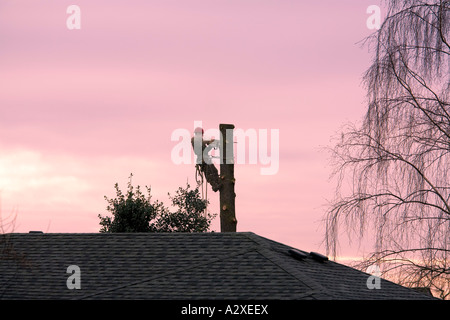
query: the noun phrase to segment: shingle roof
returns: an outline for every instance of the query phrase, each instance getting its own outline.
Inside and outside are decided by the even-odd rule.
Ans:
[[[344,265],[329,260],[324,262],[317,261],[309,255],[303,259],[296,259],[289,251],[293,248],[248,232],[233,233],[148,233],[78,234],[4,234],[3,246],[8,248],[0,261],[0,297],[4,299],[427,299],[428,297],[412,290],[382,279],[380,289],[368,290],[366,282],[370,275]],[[80,269],[81,289],[68,290],[66,283],[71,274],[66,272],[69,265],[77,265]]]

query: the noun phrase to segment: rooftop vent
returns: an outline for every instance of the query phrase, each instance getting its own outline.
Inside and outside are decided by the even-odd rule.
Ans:
[[[291,256],[298,260],[301,260],[306,259],[308,255],[305,253],[296,249],[289,249],[288,251]]]
[[[328,257],[316,252],[311,252],[310,251],[309,256],[316,261],[320,262],[324,262],[328,260]]]

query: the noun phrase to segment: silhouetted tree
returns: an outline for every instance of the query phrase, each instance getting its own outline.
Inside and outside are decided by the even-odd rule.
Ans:
[[[212,219],[215,216],[208,213],[205,218],[204,211],[206,208],[206,201],[201,199],[198,188],[191,190],[189,189],[189,185],[184,189],[180,187],[176,192],[175,196],[171,196],[169,195],[173,206],[179,208],[174,212],[169,212],[169,210],[160,210],[156,223],[156,227],[159,232],[203,232],[208,230]]]
[[[142,192],[140,186],[134,188],[131,181],[132,175],[131,173],[126,194],[121,191],[117,183],[115,184],[116,194],[116,198],[112,199],[105,198],[108,203],[107,209],[113,216],[102,216],[99,214],[101,228],[99,232],[205,232],[209,229],[211,222],[215,215],[203,213],[207,204],[206,200],[201,199],[198,188],[192,190],[188,183],[185,188],[179,188],[173,197],[169,194],[173,206],[178,208],[175,212],[171,212],[161,201],[151,202],[151,189],[146,186],[147,196]]]
[[[450,89],[450,1],[391,0],[387,1],[388,9],[387,17],[379,30],[365,40],[374,53],[374,60],[363,78],[367,89],[368,109],[362,125],[349,125],[344,129],[332,151],[335,169],[334,174],[338,176],[339,182],[335,199],[328,210],[326,218],[326,242],[328,250],[336,256],[338,244],[339,226],[343,226],[350,236],[354,232],[362,239],[373,234],[375,241],[373,252],[359,267],[364,268],[376,264],[382,267],[383,275],[393,277],[403,285],[430,288],[444,299],[450,295],[450,268],[448,263],[450,254]],[[353,189],[347,197],[341,194],[341,183],[344,178],[353,182]]]

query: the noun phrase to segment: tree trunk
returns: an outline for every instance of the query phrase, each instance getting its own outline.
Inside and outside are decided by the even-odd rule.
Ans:
[[[222,184],[220,191],[220,212],[221,232],[236,232],[237,221],[235,215],[235,198],[236,194],[234,189],[235,185],[234,170],[233,133],[234,125],[230,124],[220,124],[219,128],[221,133],[220,146],[221,161],[220,162],[220,177]]]

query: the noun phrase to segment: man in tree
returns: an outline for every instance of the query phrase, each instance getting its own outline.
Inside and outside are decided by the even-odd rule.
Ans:
[[[204,173],[207,181],[212,186],[212,190],[215,192],[219,190],[221,186],[218,171],[214,164],[212,163],[212,159],[209,153],[213,148],[217,148],[219,142],[214,139],[208,140],[203,140],[204,130],[199,127],[194,130],[194,135],[191,140],[192,145],[197,158],[196,161],[196,167],[200,172]]]

